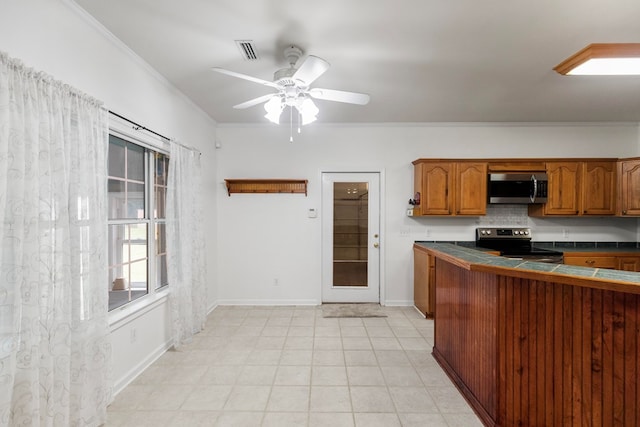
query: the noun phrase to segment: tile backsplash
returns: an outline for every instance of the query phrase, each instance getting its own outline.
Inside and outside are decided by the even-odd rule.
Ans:
[[[529,227],[528,207],[527,205],[505,204],[492,204],[487,206],[486,216],[479,217],[478,223],[480,226],[495,227],[507,226],[514,227]]]

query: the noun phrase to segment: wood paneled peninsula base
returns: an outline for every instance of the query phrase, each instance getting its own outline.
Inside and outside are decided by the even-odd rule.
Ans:
[[[640,426],[640,274],[568,266],[515,261],[448,244],[421,243],[436,260],[435,333],[433,355],[470,403],[486,426]]]

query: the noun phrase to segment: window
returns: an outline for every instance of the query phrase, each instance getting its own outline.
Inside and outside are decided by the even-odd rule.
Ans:
[[[109,253],[109,311],[115,309],[168,285],[166,269],[166,256],[165,211],[167,186],[168,156],[114,135],[110,135],[108,161],[108,197],[109,223],[108,227]]]

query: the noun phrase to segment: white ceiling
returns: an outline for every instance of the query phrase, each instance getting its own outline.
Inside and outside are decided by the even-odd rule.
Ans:
[[[261,104],[245,110],[233,110],[234,105],[271,92],[270,88],[210,71],[211,67],[217,66],[272,81],[273,72],[288,65],[282,53],[285,46],[292,44],[331,63],[331,68],[311,86],[367,93],[372,96],[369,105],[360,106],[324,101],[315,101],[320,109],[319,122],[525,122],[640,121],[640,77],[568,77],[559,75],[552,70],[558,63],[590,43],[640,42],[640,1],[632,0],[315,0],[74,0],[190,98],[219,123],[266,123]],[[243,59],[234,40],[252,40],[260,57],[260,61],[250,62]]]

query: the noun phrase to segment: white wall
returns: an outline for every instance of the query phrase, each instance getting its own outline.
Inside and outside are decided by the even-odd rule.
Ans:
[[[637,125],[576,125],[544,124],[524,125],[476,124],[335,126],[314,124],[303,128],[302,135],[294,135],[295,142],[289,143],[289,127],[225,125],[218,127],[218,138],[222,145],[217,156],[218,186],[222,189],[224,178],[293,178],[309,180],[309,196],[278,194],[234,194],[229,197],[222,191],[218,193],[219,303],[275,303],[286,304],[319,303],[321,296],[321,215],[314,219],[307,218],[307,208],[321,209],[321,190],[320,179],[322,171],[384,171],[384,187],[382,241],[385,300],[387,304],[411,304],[413,300],[412,279],[413,274],[411,246],[414,240],[473,240],[475,227],[481,222],[479,218],[408,218],[406,214],[407,202],[413,193],[413,159],[422,158],[611,157],[627,157],[639,154]],[[563,240],[561,230],[569,229],[567,240],[610,240],[635,241],[637,237],[637,220],[624,218],[598,219],[527,219],[531,227],[540,232],[536,240]],[[274,286],[274,278],[278,278],[278,286]]]
[[[72,2],[61,0],[22,0],[18,1],[0,0],[0,49],[13,58],[20,59],[25,65],[46,73],[79,89],[104,102],[106,107],[159,133],[196,148],[202,153],[204,199],[206,212],[216,213],[215,153],[214,144],[216,123],[207,116],[171,85],[97,24]],[[147,309],[143,314],[120,321],[113,327],[112,340],[114,359],[114,378],[117,391],[166,349],[170,339],[170,323],[166,299]],[[208,301],[211,308],[217,299],[215,278],[216,260],[216,244],[210,243],[208,247],[207,260],[209,272]],[[215,221],[209,221],[203,229],[208,242],[216,242]],[[131,339],[134,332],[137,339]]]

